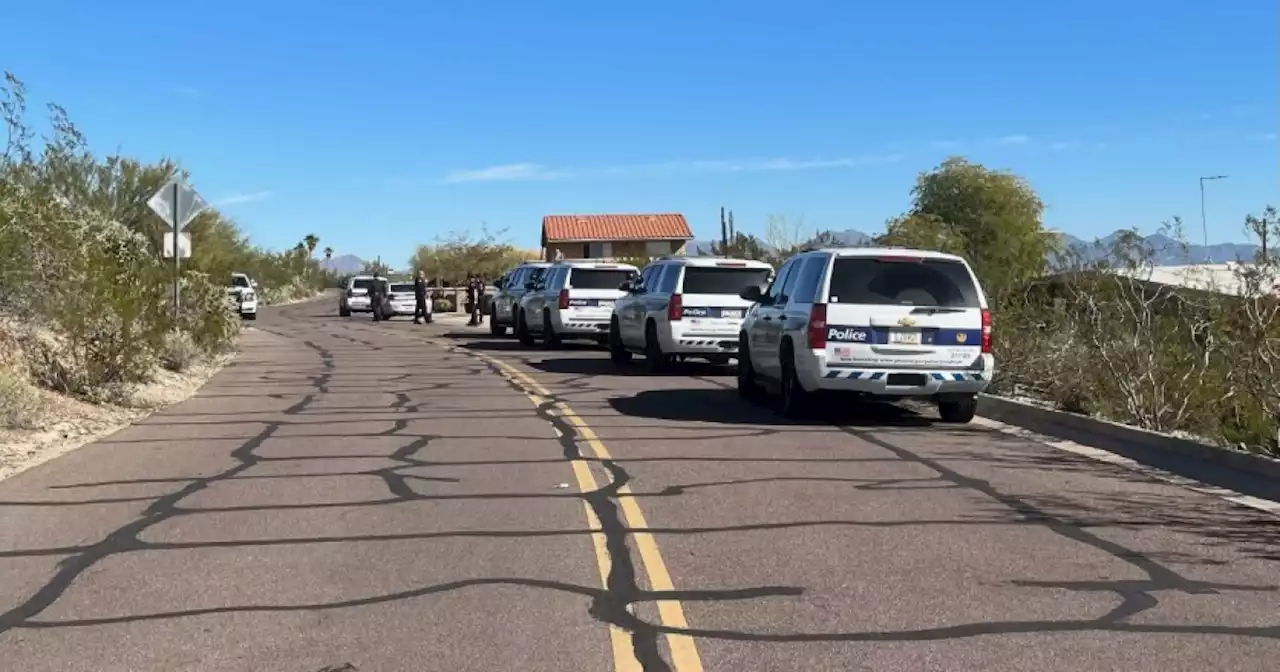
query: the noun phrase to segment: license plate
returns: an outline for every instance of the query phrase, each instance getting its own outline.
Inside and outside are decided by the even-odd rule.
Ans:
[[[921,339],[919,331],[890,331],[888,340],[890,344],[907,345],[919,345]]]
[[[615,305],[615,301],[608,301],[602,300],[597,303],[598,307],[605,308],[611,308]]]
[[[741,319],[744,313],[740,310],[722,310],[721,313],[722,318],[731,319]]]

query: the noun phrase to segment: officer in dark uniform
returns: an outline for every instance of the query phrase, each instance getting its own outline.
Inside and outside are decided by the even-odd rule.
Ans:
[[[416,275],[414,283],[415,307],[414,324],[430,323],[432,320],[432,316],[431,312],[427,310],[427,284],[423,271],[419,270]]]
[[[383,305],[387,287],[386,287],[381,279],[375,278],[370,289],[371,305],[372,313],[374,322],[381,322],[383,315]]]
[[[480,301],[483,296],[485,284],[478,276],[473,274],[470,279],[468,285],[468,295],[470,306],[471,317],[468,325],[474,326],[481,324],[481,310]]]

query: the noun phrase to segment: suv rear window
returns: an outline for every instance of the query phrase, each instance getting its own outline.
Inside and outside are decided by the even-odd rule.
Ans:
[[[977,290],[966,267],[958,262],[933,259],[918,261],[889,261],[872,258],[845,258],[835,259],[831,275],[829,302],[835,304],[923,306],[938,307],[975,308],[980,306]]]
[[[352,284],[352,289],[360,289],[371,290],[374,285],[374,280],[370,278],[365,278],[363,279],[355,279]]]
[[[750,268],[730,268],[686,266],[684,274],[684,282],[682,292],[686,294],[737,295],[745,288],[753,285],[763,287],[768,283],[770,269]]]
[[[245,288],[250,287],[250,283],[247,277],[241,276],[232,276],[232,286],[234,287]]]
[[[577,289],[605,289],[616,290],[624,282],[629,281],[636,273],[628,269],[585,269],[577,268],[572,271],[569,282],[571,287]]]
[[[390,292],[395,293],[411,293],[415,291],[415,286],[411,283],[393,283],[390,287]]]

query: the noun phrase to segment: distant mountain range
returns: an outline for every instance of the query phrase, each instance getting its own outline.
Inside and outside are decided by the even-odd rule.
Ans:
[[[1215,263],[1221,263],[1233,261],[1252,261],[1260,249],[1258,245],[1246,244],[1223,243],[1207,245],[1189,245],[1184,249],[1179,242],[1163,234],[1152,234],[1142,238],[1145,246],[1153,255],[1154,262],[1158,265],[1177,265]],[[1117,231],[1095,242],[1087,241],[1064,233],[1064,241],[1068,249],[1075,250],[1085,261],[1098,261],[1106,258],[1111,247],[1124,232]]]
[[[323,259],[319,262],[321,268],[339,275],[350,274],[360,272],[365,266],[365,261],[354,255],[348,254],[334,256],[329,259]]]
[[[1208,246],[1190,244],[1184,251],[1177,241],[1161,233],[1143,237],[1144,244],[1153,254],[1156,265],[1169,265],[1213,263],[1241,260],[1252,260],[1260,248],[1256,245],[1227,243],[1212,244]],[[1102,245],[1064,233],[1064,241],[1067,247],[1088,261],[1099,261],[1107,256],[1107,252],[1123,231],[1117,231],[1097,241]],[[853,229],[833,233],[842,245],[857,246],[867,244],[873,239],[872,235]],[[687,248],[691,255],[708,256],[712,254],[712,246],[719,240],[695,240],[690,242]]]

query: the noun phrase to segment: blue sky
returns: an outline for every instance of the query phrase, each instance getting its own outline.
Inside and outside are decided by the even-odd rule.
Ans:
[[[874,231],[908,206],[913,177],[954,153],[1026,176],[1047,203],[1047,224],[1084,237],[1134,225],[1149,230],[1180,214],[1197,243],[1200,238],[1199,175],[1230,175],[1208,186],[1210,239],[1242,241],[1241,218],[1279,200],[1277,190],[1277,6],[1275,0],[1071,2],[925,0],[897,3],[718,0],[410,2],[110,2],[71,0],[59,3],[6,3],[0,10],[0,65],[26,81],[34,102],[55,101],[66,106],[97,149],[146,157],[177,156],[193,173],[193,184],[263,244],[282,248],[313,232],[338,251],[400,262],[419,244],[451,230],[507,229],[515,243],[535,248],[542,214],[576,212],[683,212],[701,239],[717,234],[719,206],[732,207],[741,230],[760,232],[769,213],[804,219],[806,227]]]

